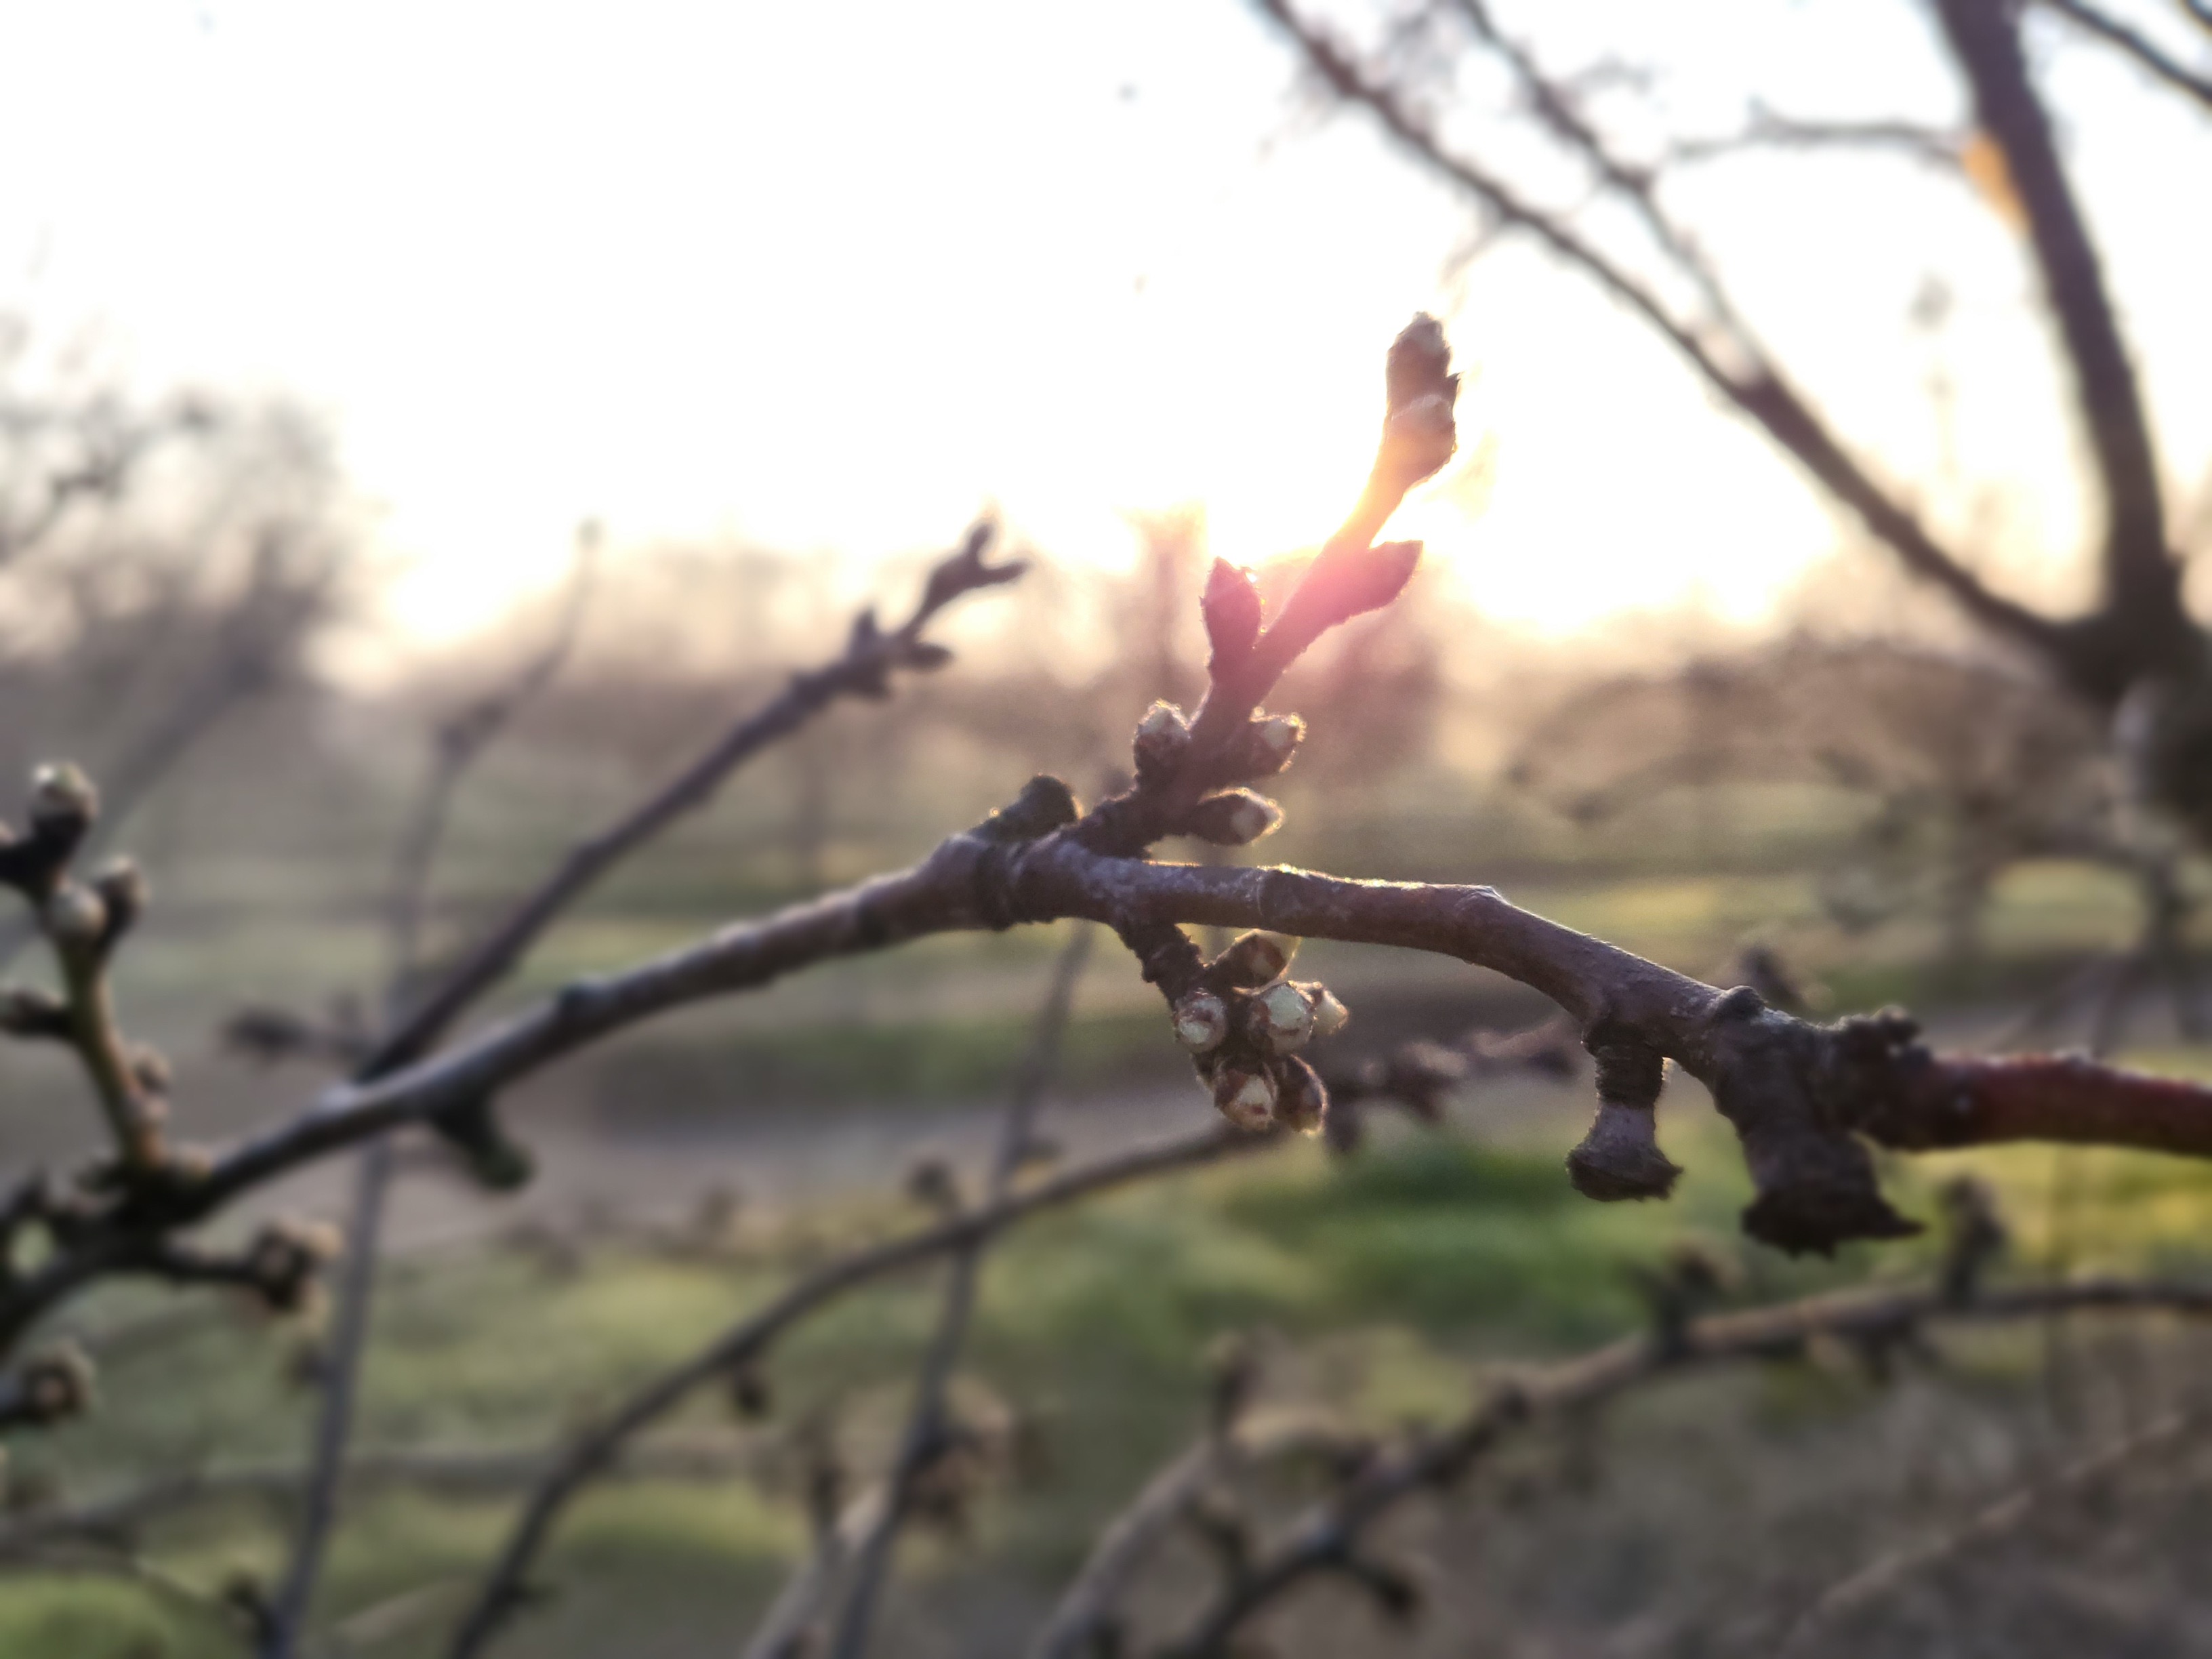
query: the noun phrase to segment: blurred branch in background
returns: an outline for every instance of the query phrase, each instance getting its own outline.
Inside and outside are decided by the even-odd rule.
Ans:
[[[2146,729],[2140,767],[2148,797],[2203,843],[2212,830],[2212,653],[2185,607],[2148,421],[2095,246],[2021,44],[2022,9],[2002,0],[1937,0],[1933,10],[1976,119],[1959,153],[2020,224],[2070,373],[2074,414],[2103,501],[2099,598],[2089,609],[2062,620],[1999,593],[1923,523],[1903,492],[1878,480],[1785,374],[1733,301],[1692,228],[1668,207],[1668,161],[1711,160],[1743,143],[1648,137],[1653,108],[1638,112],[1647,136],[1633,147],[1608,136],[1579,76],[1544,69],[1533,49],[1500,30],[1480,0],[1438,0],[1402,17],[1377,46],[1356,45],[1332,15],[1280,0],[1260,2],[1328,97],[1367,113],[1415,167],[1466,195],[1486,222],[1526,236],[1616,298],[1662,337],[1713,391],[1759,428],[1911,572],[1945,593],[1994,641],[2021,650],[2106,723],[2131,699]],[[1462,64],[1486,58],[1502,65],[1521,92],[1516,124],[1541,138],[1553,171],[1581,179],[1577,196],[1553,205],[1529,183],[1545,170],[1520,146],[1498,142],[1498,161],[1466,141],[1451,92]],[[2195,78],[2093,8],[2054,3],[2054,9],[2195,96]],[[1624,209],[1647,233],[1641,247],[1622,248],[1602,234],[1597,208]],[[1906,135],[1881,121],[1828,129],[1822,136],[1887,143]],[[1801,135],[1756,107],[1745,137],[1762,142]]]
[[[956,1431],[947,1414],[947,1393],[971,1323],[986,1245],[980,1237],[951,1252],[938,1327],[919,1368],[907,1423],[885,1481],[879,1514],[864,1532],[853,1554],[852,1575],[829,1648],[830,1659],[860,1659],[867,1651],[875,1610],[895,1553],[899,1531],[915,1507],[918,1490],[933,1468],[957,1456]],[[1060,955],[1024,1059],[1014,1082],[981,1201],[988,1207],[1003,1201],[1021,1168],[1036,1154],[1036,1121],[1054,1073],[1077,986],[1091,950],[1093,927],[1079,922]],[[948,1194],[948,1207],[957,1208],[965,1201],[957,1192]]]
[[[395,1168],[392,1135],[374,1139],[357,1157],[353,1199],[331,1331],[314,1370],[321,1405],[312,1438],[289,1562],[260,1633],[264,1659],[289,1659],[298,1651],[323,1560],[333,1530],[370,1325],[386,1205]],[[489,749],[556,677],[574,646],[599,551],[599,528],[588,524],[579,532],[574,564],[555,633],[538,653],[507,681],[443,720],[434,733],[430,769],[396,854],[389,913],[385,1011],[388,1023],[404,1020],[423,965],[422,921],[438,851],[458,789]]]

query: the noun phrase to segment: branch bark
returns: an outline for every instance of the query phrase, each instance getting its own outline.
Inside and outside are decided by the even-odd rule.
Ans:
[[[1936,0],[1936,15],[1972,94],[1979,124],[1999,147],[2027,220],[2032,248],[2074,379],[2076,404],[2105,495],[2104,598],[2094,633],[2078,642],[2069,675],[2110,707],[2148,667],[2191,676],[2198,671],[2203,645],[2181,603],[2179,567],[2168,544],[2160,479],[2145,408],[2091,236],[2058,155],[2049,117],[2029,76],[2014,11],[2006,0]]]

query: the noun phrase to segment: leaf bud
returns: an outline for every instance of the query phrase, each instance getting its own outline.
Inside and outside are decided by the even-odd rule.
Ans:
[[[1187,832],[1215,845],[1235,847],[1247,845],[1273,832],[1282,823],[1283,812],[1277,804],[1249,790],[1239,789],[1212,795],[1195,804],[1186,822]]]
[[[97,817],[99,802],[97,788],[80,769],[68,762],[40,766],[33,774],[28,813],[33,832],[44,837],[58,832],[80,834]]]
[[[1200,605],[1211,650],[1210,671],[1218,677],[1224,668],[1247,654],[1259,635],[1261,617],[1261,601],[1250,572],[1217,558],[1211,568]]]
[[[1306,723],[1296,714],[1256,716],[1245,728],[1240,769],[1246,776],[1271,776],[1286,769],[1306,736]]]
[[[1265,1050],[1275,1055],[1286,1055],[1304,1046],[1312,1034],[1315,1011],[1304,991],[1298,986],[1279,980],[1252,999],[1249,1017],[1254,1037]]]
[[[502,1192],[514,1191],[527,1184],[535,1174],[535,1158],[527,1148],[507,1136],[489,1098],[478,1097],[444,1109],[429,1117],[429,1126],[462,1153],[472,1176],[487,1190]]]
[[[1005,844],[1036,840],[1075,822],[1081,815],[1081,806],[1065,781],[1051,775],[1042,774],[1033,776],[1013,801],[991,813],[970,832],[982,839]]]
[[[1139,783],[1153,781],[1172,775],[1180,766],[1189,746],[1190,735],[1186,718],[1179,707],[1164,702],[1155,702],[1136,726],[1133,745],[1135,770]]]
[[[0,1031],[20,1036],[67,1037],[71,1030],[67,1008],[50,993],[35,988],[9,986],[0,988]]]
[[[1224,1065],[1216,1071],[1212,1081],[1214,1105],[1228,1121],[1240,1129],[1256,1132],[1271,1125],[1276,1095],[1275,1085],[1265,1071]]]
[[[94,878],[92,886],[105,907],[106,920],[106,938],[111,942],[131,927],[143,913],[150,896],[149,884],[141,868],[129,857],[118,857],[108,861]]]
[[[1224,1000],[1213,992],[1200,989],[1186,995],[1173,1006],[1172,1015],[1176,1040],[1193,1054],[1205,1054],[1218,1048],[1228,1032],[1228,1012]]]
[[[1245,933],[1224,949],[1209,967],[1220,983],[1236,988],[1257,988],[1281,977],[1294,956],[1297,942],[1280,935],[1255,931]]]
[[[1328,1103],[1327,1088],[1314,1068],[1303,1059],[1290,1055],[1278,1060],[1275,1064],[1278,1087],[1273,1119],[1285,1127],[1308,1136],[1321,1133]]]
[[[49,937],[64,950],[88,950],[100,944],[105,935],[108,919],[106,908],[100,897],[89,890],[73,883],[64,883],[46,899],[42,917]]]
[[[1348,1008],[1323,984],[1316,982],[1300,982],[1297,988],[1306,994],[1312,1009],[1312,1035],[1324,1038],[1335,1036],[1346,1028],[1350,1018]]]

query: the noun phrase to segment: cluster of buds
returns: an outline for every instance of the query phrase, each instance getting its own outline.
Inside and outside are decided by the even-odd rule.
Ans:
[[[1305,735],[1305,725],[1297,715],[1255,714],[1224,747],[1203,759],[1201,784],[1274,776],[1289,766]],[[1183,811],[1171,829],[1218,846],[1247,846],[1273,832],[1282,823],[1282,811],[1275,802],[1248,787],[1224,787],[1202,796]],[[1180,777],[1191,753],[1192,729],[1182,708],[1171,703],[1157,701],[1139,721],[1133,740],[1133,764],[1139,787],[1158,788]]]
[[[1176,1000],[1171,1010],[1175,1033],[1211,1089],[1216,1108],[1237,1127],[1255,1131],[1278,1125],[1310,1134],[1320,1132],[1328,1107],[1328,1094],[1320,1077],[1299,1053],[1313,1037],[1333,1036],[1349,1018],[1344,1005],[1323,985],[1285,978],[1295,944],[1255,931],[1242,936],[1204,969],[1199,983]]]
[[[34,773],[28,805],[28,835],[20,838],[0,824],[0,884],[17,888],[37,908],[43,928],[64,956],[96,965],[143,914],[150,896],[146,877],[131,859],[110,859],[87,883],[70,878],[70,864],[98,817],[99,801],[96,788],[77,767],[65,763],[41,767]]]
[[[78,1050],[115,1135],[118,1158],[108,1172],[138,1180],[173,1177],[182,1171],[161,1136],[170,1081],[167,1066],[154,1051],[127,1042],[118,1030],[105,971],[112,951],[148,908],[150,890],[143,872],[129,859],[112,859],[87,878],[74,874],[72,866],[99,817],[100,795],[89,779],[76,765],[43,765],[33,773],[22,836],[0,824],[0,884],[15,889],[27,902],[58,959],[64,995],[24,988],[0,987],[0,1032],[68,1042]]]

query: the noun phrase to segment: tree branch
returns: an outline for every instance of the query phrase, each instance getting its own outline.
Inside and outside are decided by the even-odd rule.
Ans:
[[[918,1373],[910,1412],[878,1515],[863,1531],[854,1556],[852,1580],[830,1648],[829,1659],[860,1659],[866,1650],[877,1601],[919,1478],[945,1450],[948,1430],[945,1416],[946,1394],[972,1319],[985,1247],[979,1238],[953,1250],[937,1331]],[[1032,1145],[1036,1117],[1057,1063],[1076,986],[1089,956],[1093,930],[1080,924],[1060,954],[1006,1111],[983,1202],[988,1206],[1002,1203]]]
[[[2196,672],[2202,647],[2181,604],[2179,567],[2168,544],[2155,453],[2141,394],[2106,288],[2099,256],[2060,161],[2048,115],[2030,79],[2014,12],[2007,0],[1936,0],[1936,11],[1958,65],[1968,82],[1980,126],[1997,144],[2027,221],[2032,247],[2074,378],[2077,407],[2106,499],[2103,598],[2099,622],[2103,662],[2082,665],[2091,675],[2105,677],[2100,700],[2114,704],[2145,663],[2186,674]]]
[[[1364,1449],[1365,1443],[1329,1419],[1274,1413],[1211,1432],[1158,1471],[1131,1503],[1101,1530],[1080,1571],[1062,1593],[1048,1619],[1026,1650],[1028,1659],[1087,1659],[1113,1643],[1119,1630],[1118,1606],[1168,1532],[1187,1519],[1194,1502],[1224,1476],[1267,1462],[1315,1451],[1337,1457]]]
[[[1353,1561],[1361,1534],[1385,1513],[1412,1496],[1454,1486],[1498,1444],[1539,1418],[1601,1403],[1649,1382],[1697,1366],[1797,1357],[1816,1338],[1834,1338],[1861,1346],[1895,1344],[1930,1322],[1996,1322],[2041,1317],[2053,1311],[2168,1310],[2198,1318],[2212,1315],[2212,1288],[2151,1281],[2094,1280],[1990,1291],[1962,1304],[1937,1289],[1824,1296],[1755,1311],[1714,1316],[1690,1322],[1668,1342],[1636,1336],[1505,1383],[1451,1428],[1369,1461],[1334,1496],[1294,1522],[1278,1545],[1214,1596],[1180,1637],[1160,1650],[1164,1659],[1194,1659],[1226,1653],[1237,1632],[1259,1612],[1309,1578],[1340,1573]]]
[[[2013,1534],[2057,1499],[2085,1490],[2135,1460],[2170,1449],[2185,1435],[2202,1427],[2202,1413],[2184,1410],[2164,1413],[2148,1424],[2069,1463],[2054,1475],[1985,1505],[1962,1524],[1922,1545],[1887,1553],[1825,1590],[1791,1625],[1776,1651],[1778,1659],[1802,1652],[1838,1622],[1869,1607],[1906,1582],[1974,1547]]]
[[[2042,0],[2044,3],[2088,33],[2115,47],[2158,78],[2212,110],[2212,78],[2183,65],[2154,41],[2134,28],[2081,0]]]
[[[1673,316],[1655,294],[1556,217],[1525,201],[1504,180],[1467,159],[1448,153],[1434,131],[1392,87],[1370,74],[1342,47],[1297,14],[1289,0],[1258,0],[1339,98],[1370,111],[1387,133],[1424,167],[1468,191],[1500,222],[1530,235],[1636,313],[1669,342],[1712,387],[1762,427],[1899,556],[1911,572],[1940,587],[1978,621],[2070,673],[2071,640],[2063,626],[1995,592],[1938,544],[1915,516],[1874,481],[1771,366],[1760,364],[1747,374],[1730,372],[1689,326]]]
[[[568,1504],[633,1437],[658,1421],[702,1385],[754,1364],[796,1323],[849,1292],[955,1250],[978,1247],[1020,1220],[1129,1183],[1259,1152],[1278,1142],[1216,1128],[1100,1159],[932,1226],[848,1255],[802,1279],[686,1359],[653,1378],[568,1443],[526,1505],[448,1649],[450,1659],[467,1659],[481,1651],[525,1598],[531,1566]]]
[[[676,777],[621,819],[573,848],[557,869],[469,953],[404,1024],[386,1036],[363,1070],[367,1076],[382,1075],[415,1060],[428,1050],[471,1005],[515,967],[550,923],[611,867],[679,817],[705,804],[737,766],[791,732],[843,696],[885,696],[894,671],[930,672],[951,659],[945,648],[923,639],[923,630],[942,609],[965,593],[1012,581],[1026,568],[1020,562],[986,563],[995,526],[983,520],[972,527],[961,547],[933,568],[921,599],[905,623],[888,635],[879,630],[870,611],[858,617],[843,653],[823,667],[795,675],[782,695],[738,723]]]

